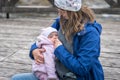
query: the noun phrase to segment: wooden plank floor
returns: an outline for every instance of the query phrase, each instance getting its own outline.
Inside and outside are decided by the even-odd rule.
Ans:
[[[15,74],[18,73],[31,72],[31,60],[28,55],[29,53],[29,49],[31,45],[35,40],[36,36],[40,33],[40,29],[41,29],[47,26],[53,22],[56,16],[51,16],[53,17],[45,17],[47,18],[39,17],[28,17],[30,18],[23,17],[19,17],[15,18],[15,17],[8,19],[0,18],[0,80],[10,80],[10,77]],[[105,75],[105,80],[119,80],[120,78],[120,25],[120,18],[119,14],[117,17],[102,17],[100,14],[98,17],[97,15],[97,20],[101,23],[103,27],[103,31],[101,37],[101,47],[102,47],[101,51],[101,55],[100,59],[104,69]]]

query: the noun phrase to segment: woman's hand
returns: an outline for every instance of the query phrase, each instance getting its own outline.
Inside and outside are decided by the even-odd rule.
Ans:
[[[41,48],[42,49],[37,49],[33,50],[32,55],[33,53],[34,60],[35,60],[37,64],[43,64],[44,63],[44,59],[43,52],[45,52],[45,49]]]
[[[55,44],[55,48],[56,48],[61,45],[62,45],[61,41],[58,39],[56,39]]]

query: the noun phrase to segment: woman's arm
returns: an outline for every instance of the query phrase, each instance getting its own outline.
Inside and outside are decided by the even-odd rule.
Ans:
[[[81,42],[75,40],[74,42],[78,42],[78,43],[74,43],[77,45],[73,47],[77,47],[78,44],[79,46],[80,47],[75,49],[78,49],[74,51],[74,55],[73,55],[66,50],[64,46],[60,45],[62,46],[57,47],[54,53],[57,58],[71,71],[77,75],[82,76],[86,75],[89,71],[91,67],[95,60],[96,62],[98,61],[99,51],[99,35],[95,35],[97,34],[93,32],[90,32],[84,36],[87,36],[82,40],[80,41],[83,43],[80,43]]]
[[[34,52],[32,51],[39,48],[35,45],[37,44],[35,43],[31,46],[30,50],[29,55],[31,59],[35,59],[34,58],[33,54],[34,54],[36,53],[32,53]],[[56,17],[54,24],[53,22],[52,27],[57,29],[58,31],[60,26],[59,23],[59,18],[60,20],[59,16],[57,19]],[[37,50],[36,54],[37,53],[38,52]]]
[[[30,54],[28,55],[32,58],[30,59],[34,59],[38,64],[40,63],[44,63],[44,58],[42,53],[45,52],[45,49],[41,48],[40,50],[36,45],[36,43],[34,43],[31,48],[30,50]]]
[[[30,49],[29,56],[31,59],[34,59],[33,54],[32,55],[33,50],[37,49],[38,47],[37,48],[36,43],[34,43],[31,47]]]

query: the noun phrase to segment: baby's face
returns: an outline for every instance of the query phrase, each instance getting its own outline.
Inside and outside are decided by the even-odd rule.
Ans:
[[[48,37],[53,43],[53,45],[58,38],[58,33],[57,32],[53,32],[51,33],[50,33]]]

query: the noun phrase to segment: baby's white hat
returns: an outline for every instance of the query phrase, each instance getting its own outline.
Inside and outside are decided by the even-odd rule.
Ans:
[[[82,1],[83,0],[54,0],[54,5],[61,9],[71,11],[79,11],[81,9]]]
[[[49,34],[53,32],[57,32],[57,30],[56,29],[51,27],[47,27],[47,28],[42,29],[41,35],[48,37]]]

